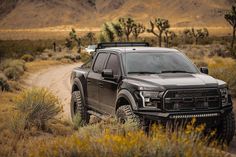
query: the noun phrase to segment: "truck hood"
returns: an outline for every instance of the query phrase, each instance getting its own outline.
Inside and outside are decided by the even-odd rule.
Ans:
[[[130,83],[133,82],[136,84],[140,85],[138,86],[149,87],[160,87],[168,89],[171,88],[183,88],[202,87],[217,87],[219,84],[219,80],[216,79],[208,75],[204,74],[198,74],[180,73],[165,73],[167,74],[163,74],[143,75],[128,75],[128,79]]]

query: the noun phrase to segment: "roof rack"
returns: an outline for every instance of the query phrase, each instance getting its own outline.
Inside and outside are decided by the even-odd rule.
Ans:
[[[149,43],[145,42],[103,42],[105,43],[100,43],[98,44],[96,49],[102,49],[112,47],[149,47]]]

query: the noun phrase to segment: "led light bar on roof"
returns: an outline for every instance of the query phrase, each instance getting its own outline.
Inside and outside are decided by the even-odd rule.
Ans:
[[[111,43],[107,42],[109,43],[100,43],[97,45],[97,49],[102,49],[112,47],[149,47],[149,43],[145,42],[109,42]]]

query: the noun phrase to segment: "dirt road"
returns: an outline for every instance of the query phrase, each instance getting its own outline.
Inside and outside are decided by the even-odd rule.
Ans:
[[[63,105],[64,112],[63,113],[63,117],[68,118],[70,117],[70,92],[71,88],[70,83],[70,74],[73,68],[80,66],[82,64],[74,64],[70,65],[64,65],[54,66],[35,73],[30,75],[26,82],[29,86],[34,87],[43,87],[47,88],[60,98]],[[229,152],[230,152],[236,155],[236,137],[235,137],[229,148]],[[236,104],[236,100],[234,101],[235,103],[233,104]],[[236,105],[235,108],[236,110]]]
[[[26,82],[30,87],[42,87],[46,88],[50,90],[56,95],[59,97],[62,103],[63,107],[63,117],[68,118],[70,117],[70,106],[69,108],[70,102],[70,92],[71,88],[70,83],[70,76],[72,69],[81,65],[82,64],[72,64],[70,65],[60,65],[51,67],[35,73],[30,75]]]

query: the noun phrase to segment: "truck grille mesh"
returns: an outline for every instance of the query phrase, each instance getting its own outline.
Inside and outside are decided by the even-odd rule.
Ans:
[[[177,111],[180,110],[199,110],[210,109],[219,108],[220,106],[220,95],[218,90],[216,89],[198,89],[190,90],[192,89],[186,90],[187,89],[183,90],[168,90],[164,96],[164,100],[163,105],[164,103],[164,109],[169,110]]]

